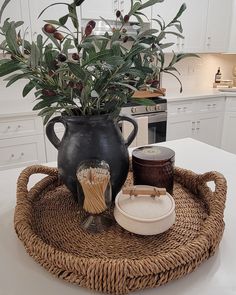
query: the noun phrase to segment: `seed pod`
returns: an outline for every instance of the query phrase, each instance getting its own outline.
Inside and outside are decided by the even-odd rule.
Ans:
[[[52,97],[50,96],[55,96],[56,95],[55,91],[47,89],[43,89],[42,92],[43,95],[45,96]]]
[[[56,31],[53,33],[54,38],[60,41],[61,41],[65,38],[64,37],[60,32]]]
[[[128,22],[130,17],[128,16],[130,15],[125,15],[124,18],[124,22],[127,23]]]
[[[77,53],[73,53],[72,55],[72,59],[75,60],[79,60],[80,58],[79,54]]]
[[[56,32],[56,29],[53,25],[49,24],[45,24],[44,27],[44,31],[47,33],[51,33],[49,34]]]
[[[123,38],[123,42],[126,43],[128,40],[128,36],[126,36]]]
[[[67,59],[66,55],[62,53],[60,53],[60,55],[59,53],[57,57],[58,61],[63,62],[65,62]]]
[[[96,25],[96,22],[93,20],[90,20],[87,25],[93,26],[91,27],[94,29]]]
[[[125,34],[127,31],[126,27],[125,29],[124,27],[122,30],[122,34],[123,32]]]
[[[121,13],[118,9],[116,12],[116,16],[118,19],[121,15]]]
[[[85,35],[87,36],[91,35],[93,28],[91,25],[87,25],[85,29]]]

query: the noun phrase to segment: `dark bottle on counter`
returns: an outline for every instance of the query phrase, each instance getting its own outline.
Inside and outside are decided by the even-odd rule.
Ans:
[[[221,77],[222,75],[220,71],[220,67],[219,66],[217,73],[215,75],[215,83],[220,83],[221,81]]]

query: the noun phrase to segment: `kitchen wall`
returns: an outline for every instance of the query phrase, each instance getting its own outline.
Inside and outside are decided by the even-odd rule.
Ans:
[[[192,89],[197,89],[204,90],[211,87],[214,81],[216,71],[220,66],[222,75],[222,79],[232,79],[232,70],[234,65],[236,65],[236,54],[199,54],[200,58],[188,58],[183,60],[179,63],[177,67],[181,74],[180,79],[183,84],[183,91],[188,91],[188,92]],[[174,78],[169,75],[163,75],[162,86],[167,89],[167,94],[169,93],[174,94],[175,92],[179,92],[179,84]],[[171,54],[167,54],[167,62],[170,57],[171,59]]]

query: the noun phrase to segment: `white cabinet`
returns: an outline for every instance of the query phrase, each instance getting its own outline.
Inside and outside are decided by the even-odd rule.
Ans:
[[[225,52],[228,50],[230,33],[230,28],[232,16],[233,0],[227,0],[223,1],[221,0],[209,0],[208,15],[208,19],[206,33],[206,47],[205,52]]]
[[[107,20],[115,20],[116,18],[115,14],[117,9],[118,10],[119,10],[120,2],[119,0],[101,0],[97,1],[91,0],[88,0],[84,1],[81,7],[81,18],[86,19],[100,19],[100,15],[101,16]]]
[[[43,34],[42,31],[43,26],[47,23],[43,20],[57,20],[57,22],[60,17],[64,16],[69,13],[67,5],[61,4],[50,7],[38,18],[43,9],[50,5],[60,1],[48,0],[42,0],[38,1],[29,1],[29,7],[30,11],[31,21],[32,22],[31,27],[33,39],[35,39],[36,34]],[[72,23],[70,18],[66,24],[66,25],[71,31],[75,30]],[[72,0],[66,0],[61,2],[66,3],[71,4]]]
[[[222,148],[228,151],[236,154],[236,136],[235,132],[236,120],[236,102],[235,97],[230,97],[232,98],[226,98],[226,110],[224,120],[223,130],[222,143]]]
[[[168,49],[169,53],[173,50],[179,52],[223,52],[227,51],[229,43],[229,36],[232,11],[232,0],[227,0],[223,2],[220,0],[203,0],[199,1],[191,0],[185,0],[187,8],[184,12],[180,19],[183,27],[183,33],[184,39],[171,35],[166,35],[166,42],[175,42],[174,46]],[[152,9],[152,18],[155,18],[159,13],[167,23],[172,20],[179,8],[183,2],[178,0],[176,1],[167,0],[157,4]],[[158,28],[158,24],[154,21],[152,21],[152,28]],[[170,28],[172,31],[174,28]]]
[[[223,123],[224,105],[224,98],[210,98],[212,99],[191,100],[193,101],[177,102],[169,103],[168,107],[167,130],[167,140],[173,140],[187,137],[191,137],[217,147],[221,146],[221,139]]]
[[[0,170],[23,166],[27,166],[33,164],[38,164],[46,161],[43,131],[42,120],[34,115],[18,115],[14,116],[2,116],[0,119]]]
[[[24,24],[20,27],[18,28],[21,32],[22,37],[23,36],[25,31],[25,33],[26,37],[30,36],[30,28],[29,30],[31,23],[29,14],[28,1],[29,0],[19,0],[15,1],[10,1],[8,5],[6,7],[2,16],[2,23],[6,20],[4,19],[10,18],[9,22],[10,21],[24,21]],[[0,0],[0,7],[1,7],[5,0]],[[3,38],[0,34],[0,44],[3,40]]]
[[[180,19],[183,29],[183,33],[184,39],[178,37],[170,34],[166,34],[165,42],[173,42],[176,44],[166,50],[171,51],[173,50],[179,52],[204,52],[205,39],[207,16],[208,0],[195,1],[193,0],[185,0],[187,8],[183,13]],[[152,13],[152,18],[156,18],[158,14],[163,18],[167,25],[174,17],[175,17],[179,9],[184,2],[180,0],[175,1],[167,0],[153,6]],[[152,21],[152,27],[158,29],[160,28],[156,21]],[[174,31],[180,33],[174,27],[170,27],[168,31]]]

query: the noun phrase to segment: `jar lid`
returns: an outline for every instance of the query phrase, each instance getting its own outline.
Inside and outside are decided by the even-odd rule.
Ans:
[[[140,147],[133,150],[132,155],[133,159],[138,160],[139,160],[151,163],[152,162],[166,162],[170,160],[174,160],[175,154],[176,153],[172,150],[168,148],[160,146],[143,146],[145,147]]]
[[[140,195],[136,196],[132,196],[129,194],[123,194],[122,191],[116,196],[116,206],[122,213],[130,218],[141,221],[146,221],[146,222],[150,221],[157,220],[164,218],[169,215],[173,212],[175,208],[175,204],[174,200],[170,194],[166,193],[165,195],[157,196]],[[152,188],[151,186],[137,185],[136,188]]]

